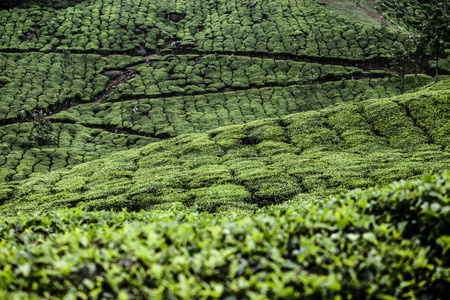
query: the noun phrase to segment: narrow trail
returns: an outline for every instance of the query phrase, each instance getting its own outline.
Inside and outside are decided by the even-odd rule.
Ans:
[[[176,48],[171,46],[167,48],[162,48],[144,57],[146,59],[152,57],[161,56],[161,57],[173,55],[173,56],[184,55],[198,55],[200,56],[213,54],[218,55],[236,56],[256,58],[280,60],[289,60],[297,62],[313,63],[333,65],[338,65],[346,67],[354,67],[359,68],[365,71],[372,70],[391,70],[389,65],[390,61],[389,58],[380,56],[362,59],[357,59],[334,57],[299,55],[291,53],[276,53],[258,52],[236,51],[200,51],[195,49],[190,46],[180,46]],[[427,66],[429,58],[418,59],[419,74],[433,75],[431,68],[423,68],[423,66]],[[10,53],[21,54],[33,52],[39,52],[39,49],[34,49],[31,51],[24,52],[18,49],[0,49],[0,53]],[[76,54],[96,54],[106,58],[106,56],[100,51],[93,51],[71,50],[71,53]],[[127,55],[136,57],[140,57],[130,50],[123,51],[110,52],[109,55]],[[162,50],[172,49],[171,53],[161,54]],[[51,51],[46,53],[62,53],[59,51]]]
[[[363,59],[354,59],[334,57],[311,56],[305,55],[298,55],[290,53],[275,53],[257,52],[235,51],[202,51],[196,50],[188,46],[181,46],[177,48],[173,48],[171,53],[162,55],[160,51],[168,49],[160,49],[155,53],[145,56],[145,58],[153,56],[180,55],[207,55],[211,54],[250,57],[266,59],[285,60],[290,60],[298,62],[314,63],[334,65],[339,65],[347,67],[356,67],[365,70],[386,70],[389,66],[389,59],[385,57],[378,57]],[[32,51],[24,52],[18,49],[0,49],[0,53],[10,53],[21,54],[33,52],[43,53],[36,49]],[[71,50],[71,54],[96,54],[104,57],[108,57],[99,51],[91,51]],[[130,51],[122,51],[118,52],[113,52],[108,55],[126,55],[138,57],[138,55],[130,54]],[[59,54],[62,52],[56,51],[44,52],[47,53],[55,53]]]

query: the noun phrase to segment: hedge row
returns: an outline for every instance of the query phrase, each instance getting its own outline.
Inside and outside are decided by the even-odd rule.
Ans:
[[[317,109],[346,101],[361,101],[367,96],[379,98],[398,93],[397,80],[368,80],[356,81],[348,80],[343,82],[327,83],[320,86],[298,86],[266,88],[227,93],[154,99],[145,99],[98,105],[94,104],[82,104],[48,118],[54,123],[54,131],[41,148],[37,139],[38,123],[27,123],[3,126],[0,131],[0,142],[2,146],[0,181],[5,181],[23,179],[33,173],[41,173],[108,156],[114,152],[144,145],[148,143],[187,133],[202,132],[223,126],[242,124],[261,119],[285,116],[292,113]],[[423,85],[427,78],[411,77],[410,86]],[[126,136],[114,133],[140,134]],[[72,123],[80,124],[94,129],[89,129]],[[375,90],[369,86],[380,86]]]
[[[436,172],[447,171],[450,162],[449,145],[449,94],[440,92],[425,92],[398,97],[392,100],[384,99],[339,105],[318,111],[311,111],[276,119],[264,120],[238,126],[223,127],[201,134],[181,135],[168,140],[150,144],[141,148],[118,153],[112,156],[43,175],[35,174],[32,179],[0,185],[1,213],[13,214],[19,211],[39,211],[73,206],[78,204],[88,210],[101,209],[155,209],[176,201],[188,208],[196,207],[201,211],[215,212],[232,209],[253,210],[262,206],[284,202],[304,196],[311,197],[324,196],[358,187],[365,187],[400,179],[417,177],[432,170]]]
[[[102,0],[98,1],[85,1],[74,6],[58,10],[34,6],[28,9],[6,11],[0,11],[0,49],[14,49],[20,51],[38,50],[48,52],[58,48],[68,48],[81,51],[96,51],[101,49],[104,54],[112,52],[121,52],[137,48],[143,45],[148,49],[155,50],[159,35],[170,39],[173,35],[169,32],[175,29],[160,22],[164,19],[156,17],[157,7],[157,2],[152,0],[134,0],[130,1],[114,0]]]
[[[206,214],[178,212],[177,203],[167,208],[173,212],[89,212],[74,210],[14,217],[3,221],[0,227],[0,258],[1,271],[0,296],[4,299],[41,299],[45,298],[118,299],[338,299],[346,298],[369,299],[446,299],[450,285],[450,237],[448,229],[450,225],[450,174],[410,182],[402,181],[381,189],[357,190],[339,198],[328,205],[306,205],[302,203],[287,208],[273,207],[248,217],[232,214],[213,216]]]
[[[87,55],[64,53],[55,53],[45,54],[33,52],[28,54],[0,54],[0,69],[3,73],[0,77],[0,120],[7,122],[28,119],[32,116],[34,111],[50,112],[85,102],[93,102],[95,96],[103,93],[109,80],[104,74],[111,70],[118,70],[122,72],[125,67],[134,66],[137,76],[114,87],[108,98],[110,102],[129,98],[150,97],[204,93],[276,85],[306,84],[330,80],[345,80],[363,74],[359,68],[334,65],[327,65],[268,59],[254,58],[239,56],[189,55],[154,57],[146,61],[142,58],[122,55],[111,55],[107,58],[92,54]],[[338,97],[335,91],[328,91],[326,97]],[[397,94],[393,91],[385,93],[381,92],[381,97]],[[424,82],[422,77],[414,86]],[[394,84],[393,89],[397,89]]]
[[[323,8],[316,3],[306,4],[301,1],[259,1],[254,8],[247,8],[245,3],[235,0],[220,0],[211,2],[195,0],[187,8],[185,32],[181,42],[185,45],[194,45],[198,51],[213,51],[287,53],[298,55],[328,57],[350,59],[368,59],[376,57],[389,57],[392,42],[397,39],[398,33],[389,31],[379,26],[373,27],[346,18]]]

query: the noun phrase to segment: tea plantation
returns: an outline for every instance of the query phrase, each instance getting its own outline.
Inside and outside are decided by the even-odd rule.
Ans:
[[[450,7],[440,1],[408,0],[279,0],[241,1],[233,0],[5,0],[0,6],[0,299],[447,299],[450,282],[450,43],[446,34],[428,42],[431,19],[439,17],[439,27],[450,31]]]

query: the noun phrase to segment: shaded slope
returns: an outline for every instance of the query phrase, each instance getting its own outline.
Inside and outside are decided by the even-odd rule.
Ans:
[[[301,200],[302,195],[327,195],[357,187],[365,187],[398,179],[413,178],[425,173],[448,170],[450,165],[448,121],[450,117],[448,92],[422,92],[389,99],[383,99],[333,106],[323,110],[302,113],[278,119],[270,119],[239,126],[225,127],[201,134],[183,135],[137,149],[119,153],[107,159],[98,160],[66,170],[52,172],[46,176],[35,175],[33,179],[2,186],[2,212],[7,214],[23,211],[46,210],[73,206],[80,203],[87,209],[105,209],[126,207],[133,209],[165,207],[169,202],[182,202],[184,206],[212,212],[231,209],[252,209],[293,199]]]

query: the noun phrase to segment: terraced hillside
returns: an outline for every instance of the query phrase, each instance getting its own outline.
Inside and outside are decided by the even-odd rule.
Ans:
[[[388,70],[389,52],[393,44],[402,35],[379,26],[370,26],[340,16],[311,1],[260,1],[253,7],[233,1],[218,1],[206,2],[182,1],[161,3],[154,1],[85,1],[65,9],[35,7],[0,11],[0,68],[2,72],[0,79],[0,138],[2,147],[0,181],[20,180],[36,173],[46,172],[109,156],[112,153],[188,133],[201,132],[215,128],[323,108],[338,103],[399,95],[401,90],[400,78],[393,78]],[[53,133],[39,138],[43,126],[35,118],[41,113],[47,115],[53,124]],[[422,86],[431,80],[425,76],[413,76],[407,80],[406,92]]]
[[[29,212],[81,205],[89,210],[100,209],[123,209],[136,210],[164,207],[173,202],[180,203],[179,209],[190,209],[195,207],[200,211],[216,212],[229,209],[253,210],[269,204],[276,204],[293,199],[301,201],[319,196],[326,196],[358,187],[366,187],[399,179],[416,177],[430,171],[437,172],[447,171],[450,165],[449,140],[449,92],[430,92],[417,93],[395,98],[367,101],[334,106],[321,110],[300,113],[281,118],[268,119],[247,124],[220,128],[208,132],[183,135],[133,150],[118,153],[113,156],[77,166],[71,169],[52,172],[44,175],[36,175],[30,180],[15,182],[3,186],[2,204],[1,209],[4,214],[25,211]]]
[[[283,0],[240,1],[236,0],[110,0],[54,1],[20,0],[20,7],[0,11],[0,298],[72,299],[194,299],[203,298],[248,299],[444,299],[450,287],[448,212],[448,175],[431,176],[450,171],[450,84],[449,49],[445,42],[439,66],[440,78],[431,78],[434,56],[413,56],[414,64],[405,75],[391,67],[400,44],[420,33],[420,26],[438,5],[434,1],[410,0],[347,1]],[[335,9],[338,1],[364,12],[372,19],[354,18],[348,11]],[[419,180],[423,181],[403,181],[382,189],[368,188],[398,180]]]

